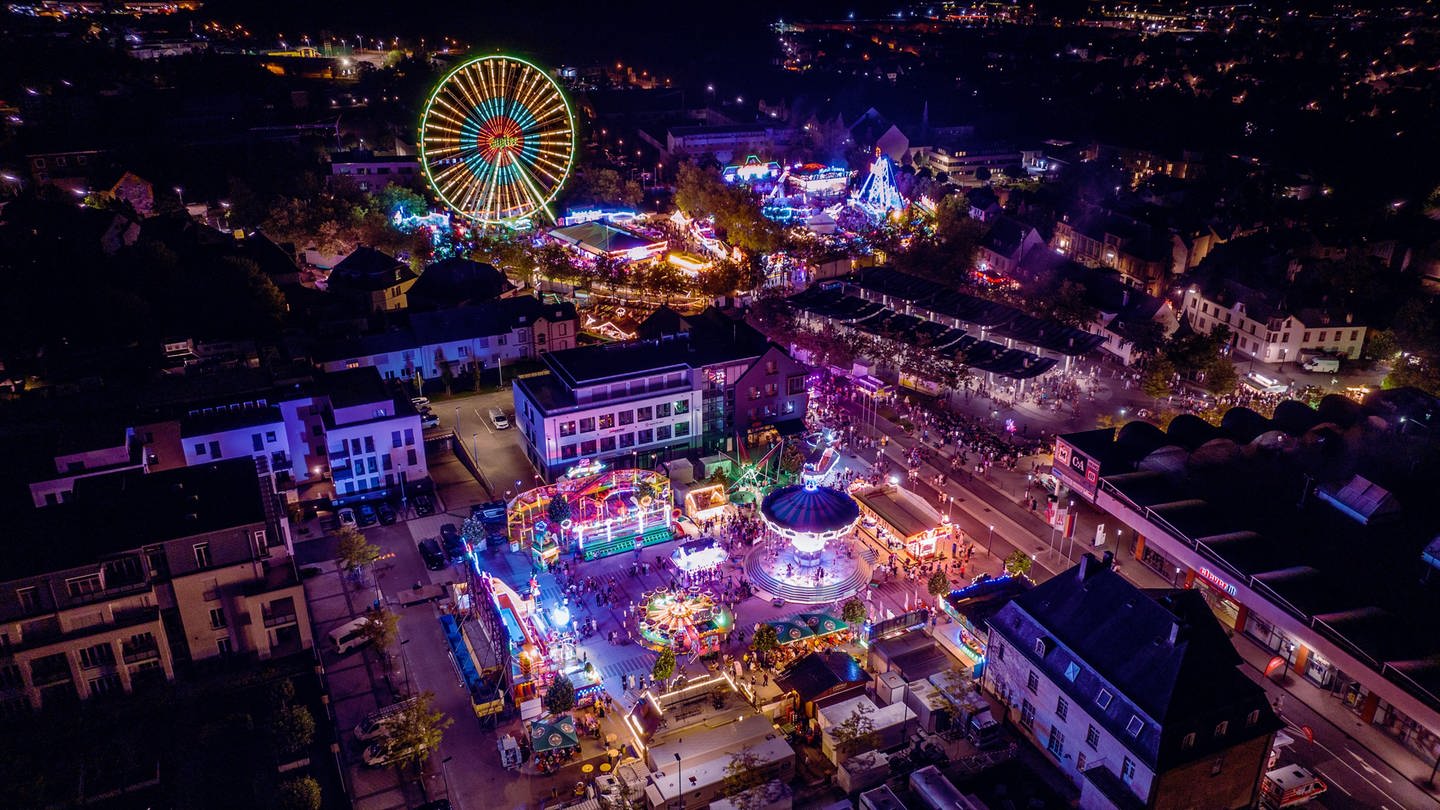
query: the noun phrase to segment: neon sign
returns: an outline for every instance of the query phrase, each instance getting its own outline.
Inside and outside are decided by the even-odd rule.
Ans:
[[[1201,567],[1196,572],[1205,582],[1232,597],[1237,596],[1237,588],[1209,570],[1207,567]]]

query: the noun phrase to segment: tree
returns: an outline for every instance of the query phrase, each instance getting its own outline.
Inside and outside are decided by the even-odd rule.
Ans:
[[[561,715],[575,706],[575,689],[568,676],[563,673],[557,673],[551,682],[545,694],[544,705],[547,711],[553,715]]]
[[[758,756],[748,747],[740,751],[731,753],[731,758],[725,768],[722,792],[738,810],[754,810],[763,805],[763,797],[754,789],[766,783],[767,779]]]
[[[321,810],[323,797],[320,785],[313,777],[303,776],[286,780],[278,785],[276,796],[276,807],[280,810]]]
[[[936,570],[930,577],[927,583],[927,590],[937,601],[943,596],[951,592],[951,586],[948,577],[943,570]]]
[[[479,517],[473,515],[463,521],[461,529],[461,536],[472,549],[483,549],[487,542],[487,531],[483,522]]]
[[[675,673],[676,659],[673,649],[667,646],[660,652],[652,668],[652,677],[658,682],[664,683]]]
[[[1171,395],[1171,380],[1175,373],[1175,365],[1166,358],[1155,358],[1149,365],[1141,384],[1142,391],[1148,396],[1158,400]]]
[[[1212,394],[1218,396],[1228,395],[1234,391],[1238,383],[1238,375],[1233,364],[1228,358],[1216,355],[1206,369],[1203,384],[1204,388]]]
[[[557,495],[549,500],[546,507],[546,514],[548,519],[553,526],[559,528],[563,522],[571,518],[572,512],[569,502],[562,496]]]
[[[342,526],[338,531],[337,558],[343,570],[353,574],[363,567],[374,563],[381,556],[381,549],[369,542],[355,526]]]
[[[1367,332],[1364,347],[1364,356],[1368,359],[1387,362],[1393,360],[1402,350],[1394,331],[1386,329],[1372,329]]]
[[[978,687],[970,670],[962,665],[956,665],[943,674],[939,684],[941,697],[948,705],[957,718],[967,718],[984,705],[984,700],[980,697]]]
[[[851,626],[857,628],[864,624],[868,618],[868,608],[860,598],[851,598],[842,605],[842,619]]]
[[[1005,573],[1010,576],[1018,577],[1027,575],[1031,568],[1033,563],[1033,559],[1022,551],[1017,550],[1011,554],[1005,559],[1003,564]]]
[[[418,696],[414,702],[406,705],[388,724],[388,735],[383,742],[387,758],[399,767],[411,766],[417,769],[441,743],[445,731],[454,721],[433,708],[434,694],[427,691]]]
[[[988,168],[983,166],[976,169],[974,174],[977,181],[983,183],[988,182],[991,178],[991,170]]]
[[[1002,173],[1007,179],[1016,180],[1024,179],[1027,175],[1026,170],[1019,164],[1011,164],[1006,166],[1002,169]]]
[[[769,653],[779,648],[780,644],[778,631],[774,626],[768,623],[761,623],[755,630],[751,642],[751,649],[759,655],[762,661],[769,661]]]
[[[852,714],[845,720],[830,729],[831,736],[834,740],[837,753],[847,757],[858,752],[875,748],[879,743],[873,720],[870,716],[875,710],[865,703],[859,703]]]
[[[388,654],[388,649],[395,641],[398,634],[398,618],[395,613],[382,609],[372,608],[366,611],[364,623],[361,627],[361,631],[374,647],[383,654]]]
[[[272,716],[270,723],[270,731],[276,751],[288,754],[298,753],[310,745],[313,741],[316,728],[314,718],[307,707],[285,704],[278,707]]]
[[[1051,318],[1065,325],[1077,328],[1083,328],[1096,319],[1097,311],[1086,299],[1087,288],[1079,281],[1062,280],[1049,305],[1048,310]]]

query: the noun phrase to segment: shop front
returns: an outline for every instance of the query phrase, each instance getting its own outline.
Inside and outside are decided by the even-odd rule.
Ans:
[[[854,490],[853,495],[861,510],[860,534],[865,541],[880,551],[899,556],[908,562],[925,560],[948,549],[954,536],[954,528],[949,520],[923,499],[908,490],[893,485]],[[886,560],[888,555],[882,554],[879,559]]]
[[[1331,662],[1258,615],[1251,614],[1246,619],[1242,628],[1245,635],[1271,651],[1284,661],[1289,671],[1301,675],[1319,686],[1329,688],[1335,680],[1337,669]]]
[[[1236,600],[1237,588],[1225,578],[1202,566],[1189,577],[1189,585],[1200,592],[1216,618],[1230,631],[1243,632],[1248,611]]]

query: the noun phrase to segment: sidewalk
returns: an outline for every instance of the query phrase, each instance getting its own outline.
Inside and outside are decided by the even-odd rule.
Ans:
[[[1040,579],[1038,568],[1052,575],[1069,568],[1078,554],[1088,551],[1115,551],[1117,569],[1130,581],[1143,589],[1172,588],[1174,583],[1133,558],[1130,548],[1116,548],[1114,527],[1108,532],[1105,546],[1092,548],[1096,527],[1110,519],[1083,500],[1075,500],[1076,518],[1073,547],[1063,546],[1071,554],[1063,556],[1049,547],[1052,530],[1042,517],[1020,505],[1008,492],[1023,493],[1026,487],[1025,470],[1011,471],[992,468],[982,479],[968,473],[955,473],[926,462],[913,489],[934,503],[940,491],[927,480],[942,472],[947,476],[943,491],[955,497],[954,504],[981,524],[995,526],[993,558],[1003,559],[1007,548],[1017,548],[1036,557],[1032,576]],[[1245,671],[1269,690],[1280,690],[1331,725],[1334,731],[1355,742],[1412,786],[1429,778],[1431,766],[1375,726],[1365,723],[1330,694],[1301,677],[1290,677],[1283,686],[1263,676],[1263,669],[1273,655],[1242,634],[1233,635],[1235,647],[1247,664]],[[902,430],[882,417],[875,423],[890,439],[885,455],[902,470],[904,451],[920,443],[919,438],[906,436]],[[977,543],[977,552],[983,553],[983,535],[970,534]],[[929,446],[938,459],[949,459]],[[1429,797],[1440,804],[1433,791]]]

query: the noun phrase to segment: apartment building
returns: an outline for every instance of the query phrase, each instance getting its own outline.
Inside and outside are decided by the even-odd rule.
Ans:
[[[385,381],[374,367],[335,370],[297,383],[270,386],[231,395],[216,395],[179,406],[162,406],[160,410],[175,413],[173,418],[134,418],[134,426],[106,433],[63,445],[53,456],[54,471],[33,476],[29,487],[35,507],[50,506],[70,500],[79,479],[125,470],[147,472],[245,457],[276,491],[288,491],[307,484],[316,487],[312,497],[326,493],[326,482],[334,487],[328,493],[338,500],[364,500],[390,497],[401,484],[428,478],[420,416],[408,399]]]
[[[15,542],[0,563],[0,716],[117,692],[129,692],[147,681],[170,681],[189,664],[236,655],[263,660],[312,647],[310,624],[302,586],[292,558],[288,523],[265,476],[257,476],[254,463],[246,458],[146,474],[135,469],[79,479],[68,502],[16,516]]]
[[[583,460],[606,460],[630,457],[632,463],[649,462],[691,448],[733,446],[734,441],[748,441],[772,427],[783,432],[798,430],[807,407],[806,368],[743,322],[733,320],[713,309],[697,316],[682,316],[664,307],[640,325],[639,339],[622,343],[581,347],[541,356],[550,373],[515,380],[514,393],[515,415],[531,463],[548,479]]]
[[[419,278],[408,265],[374,248],[361,246],[335,265],[326,281],[327,290],[350,301],[360,310],[366,312],[382,312],[407,308],[406,294]]]
[[[1210,283],[1193,285],[1184,292],[1181,310],[1184,317],[1196,331],[1207,335],[1220,325],[1226,326],[1233,333],[1232,346],[1241,355],[1266,363],[1300,362],[1303,353],[1322,352],[1353,359],[1360,358],[1368,329],[1365,325],[1356,324],[1352,314],[1321,308],[1287,308],[1282,293],[1250,287],[1231,280],[1218,280]]]
[[[1169,232],[1162,232],[1136,219],[1105,211],[1097,211],[1063,218],[1056,222],[1051,245],[1058,253],[1088,266],[1110,268],[1119,272],[1126,283],[1158,296],[1166,294],[1175,266],[1174,249]]]
[[[418,159],[412,155],[378,155],[369,150],[352,150],[344,152],[335,152],[330,155],[331,178],[344,178],[355,183],[360,190],[368,192],[378,192],[387,185],[394,184],[418,189],[423,181],[423,175]]]
[[[977,186],[985,182],[976,177],[976,170],[983,168],[996,177],[1007,167],[1020,165],[1022,156],[1019,150],[1003,147],[981,146],[936,146],[919,148],[915,157],[916,165],[930,170],[935,173],[944,172],[952,183],[962,186]]]
[[[1044,239],[1034,227],[1004,214],[999,214],[991,218],[991,227],[981,239],[976,250],[976,269],[983,275],[990,278],[992,274],[1014,279],[1025,256],[1038,248],[1044,249]],[[972,209],[972,218],[985,220],[975,216]]]
[[[1240,671],[1241,660],[1198,592],[1184,590],[1147,593],[1111,570],[1110,561],[1084,555],[1079,565],[1014,598],[990,620],[985,686],[1003,702],[1019,729],[1081,790],[1081,808],[1249,808],[1255,805],[1275,733],[1281,726],[1262,688]]]
[[[370,367],[377,369],[382,378],[413,380],[417,375],[424,380],[437,381],[446,376],[499,367],[507,363],[535,359],[543,352],[575,348],[579,319],[573,302],[545,303],[532,296],[517,296],[470,306],[426,312],[411,312],[403,323],[384,332],[326,342],[314,347],[312,357],[318,367],[328,372]]]

